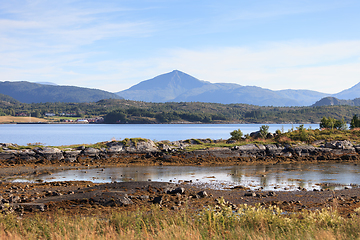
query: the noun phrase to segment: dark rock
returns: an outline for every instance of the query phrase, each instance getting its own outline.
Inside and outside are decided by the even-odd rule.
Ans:
[[[207,192],[203,191],[199,192],[196,194],[203,198],[208,196]]]
[[[178,187],[178,188],[168,191],[169,194],[179,194],[177,193],[181,194],[184,194],[185,193],[185,189],[181,187]]]
[[[5,160],[14,158],[15,156],[16,151],[14,150],[5,150],[4,152],[0,152],[0,159],[5,159]]]
[[[18,205],[21,206],[22,206],[25,211],[31,211],[29,212],[39,211],[44,212],[45,210],[45,205],[42,203],[22,203]]]
[[[258,195],[254,192],[246,192],[244,195],[244,196],[249,197],[250,196],[251,197],[255,197]]]
[[[153,199],[153,204],[157,204],[161,205],[163,201],[163,197],[162,196],[158,196]]]

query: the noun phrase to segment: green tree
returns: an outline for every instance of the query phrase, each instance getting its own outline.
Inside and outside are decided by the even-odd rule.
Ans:
[[[127,116],[124,112],[120,110],[116,110],[109,113],[104,117],[104,122],[107,123],[125,123]]]
[[[231,132],[230,131],[231,139],[236,140],[241,140],[241,139],[243,135],[242,131],[240,129],[236,130],[235,130]]]
[[[263,125],[261,126],[259,131],[262,138],[266,138],[269,132],[269,126],[267,125]]]
[[[352,119],[350,125],[350,129],[352,129],[360,127],[360,120],[356,114],[355,114]]]
[[[323,117],[320,122],[320,128],[333,129],[334,129],[335,126],[336,128],[336,122],[338,121],[333,118],[329,117],[330,118]]]
[[[343,117],[341,120],[336,120],[335,123],[335,128],[343,131],[346,130],[348,130],[348,126]]]

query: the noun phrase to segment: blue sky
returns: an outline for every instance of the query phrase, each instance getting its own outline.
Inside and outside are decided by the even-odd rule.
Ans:
[[[352,0],[258,0],[254,1],[246,0],[116,0],[91,1],[71,0],[53,1],[33,0],[29,1],[17,0],[0,0],[0,80],[22,80],[36,82],[51,82],[61,85],[71,85],[101,89],[113,92],[124,90],[139,82],[176,69],[187,73],[199,79],[214,82],[228,82],[243,85],[258,86],[275,90],[284,89],[309,89],[329,93],[335,93],[350,87],[360,82],[360,1]]]

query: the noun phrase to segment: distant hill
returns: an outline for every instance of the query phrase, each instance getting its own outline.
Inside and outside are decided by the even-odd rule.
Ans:
[[[50,82],[34,82],[38,84],[49,85],[58,86],[58,84]]]
[[[5,94],[19,101],[24,103],[57,102],[94,102],[98,101],[102,99],[107,99],[111,98],[118,99],[122,98],[113,93],[107,92],[102,90],[85,88],[78,87],[72,86],[61,86],[47,85],[27,82],[25,81],[12,82],[8,81],[2,82],[0,80],[0,93]]]
[[[331,96],[340,99],[348,100],[353,99],[360,98],[360,81],[359,83],[348,89],[342,91],[336,94],[334,94]]]
[[[126,99],[139,101],[156,102],[206,102],[227,104],[234,103],[240,103],[257,105],[262,106],[307,106],[312,104],[316,101],[328,95],[328,94],[307,90],[287,90],[275,91],[254,86],[242,86],[237,84],[223,83],[212,83],[205,81],[199,80],[187,74],[177,70],[172,71],[172,72],[160,75],[151,79],[143,81],[126,90],[116,93]]]
[[[13,98],[9,96],[4,94],[0,94],[0,102],[5,103],[9,103],[13,104],[20,103],[20,102]]]
[[[343,105],[356,106],[360,106],[360,98],[356,98],[352,100],[348,100],[338,99],[334,97],[326,97],[322,99],[313,104],[312,106],[316,107],[323,106]]]

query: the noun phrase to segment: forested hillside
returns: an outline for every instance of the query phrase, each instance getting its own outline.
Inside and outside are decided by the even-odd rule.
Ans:
[[[0,80],[0,93],[5,94],[21,102],[26,103],[65,102],[95,102],[104,99],[114,98],[115,99],[122,99],[118,95],[108,92],[102,90],[86,88],[71,86],[65,86],[49,85],[26,82],[25,81],[13,82],[8,81],[2,82]]]
[[[354,114],[360,114],[360,107],[356,106],[332,106],[310,107],[265,107],[243,104],[220,104],[195,102],[165,103],[153,103],[114,99],[108,99],[96,102],[88,103],[39,103],[27,104],[25,103],[0,101],[0,115],[24,116],[45,117],[45,113],[52,113],[58,116],[59,120],[62,116],[85,117],[104,117],[106,123],[163,123],[186,122],[213,123],[228,123],[232,122],[237,123],[318,123],[323,116],[339,119],[343,118],[349,123]]]

